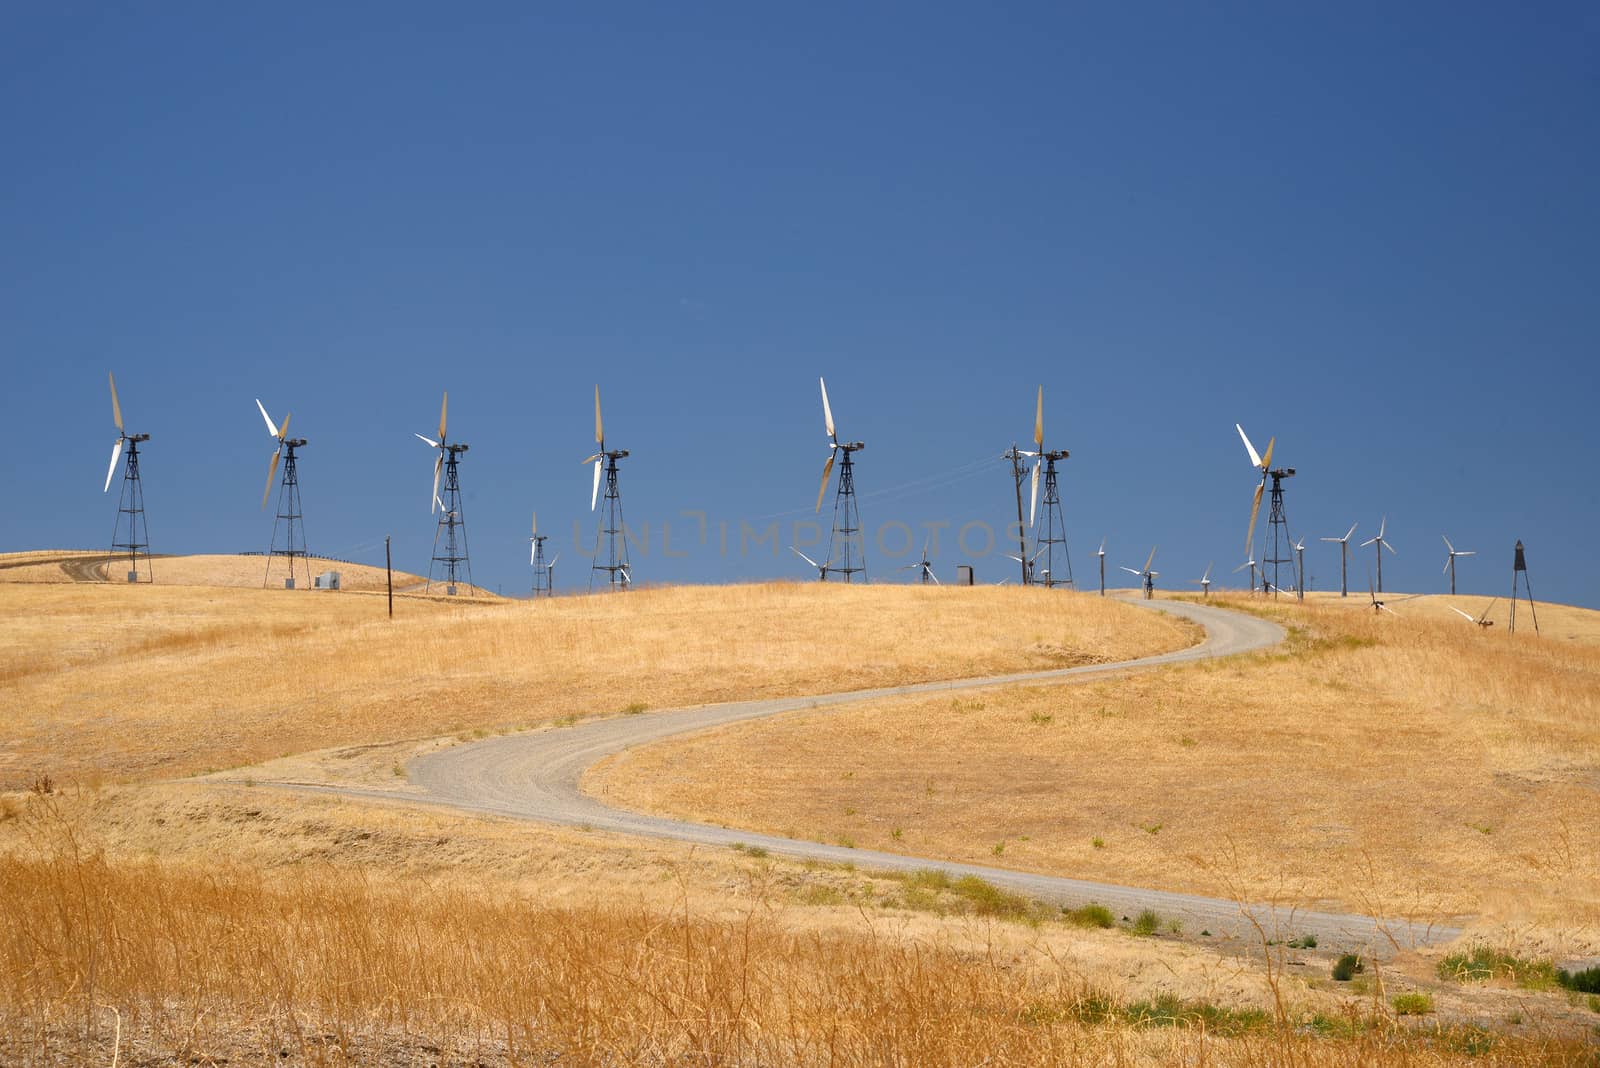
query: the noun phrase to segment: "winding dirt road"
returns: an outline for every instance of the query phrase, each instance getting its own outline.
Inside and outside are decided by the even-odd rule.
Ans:
[[[1181,918],[1187,931],[1207,930],[1217,937],[1259,940],[1258,924],[1268,937],[1287,939],[1312,933],[1323,946],[1351,947],[1384,957],[1398,949],[1454,939],[1458,929],[1407,920],[1313,911],[1282,905],[1257,904],[828,845],[650,815],[616,808],[580,788],[584,772],[602,759],[623,750],[687,732],[701,731],[748,719],[898,696],[971,690],[1020,683],[1067,683],[1263,649],[1281,642],[1285,632],[1271,621],[1201,604],[1174,601],[1132,602],[1138,606],[1168,612],[1202,625],[1207,636],[1194,647],[1126,662],[808,696],[726,703],[639,716],[624,716],[466,744],[413,760],[407,768],[411,782],[426,789],[425,795],[283,783],[279,785],[362,797],[439,805],[459,810],[722,847],[740,843],[786,857],[853,865],[870,870],[903,871],[938,869],[955,876],[972,875],[1033,898],[1066,904],[1098,903],[1129,917],[1148,907],[1164,918]]]

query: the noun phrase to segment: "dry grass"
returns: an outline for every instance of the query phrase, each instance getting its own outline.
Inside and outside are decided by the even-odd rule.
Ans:
[[[1111,660],[1180,647],[1195,639],[1191,627],[1166,617],[1095,598],[1004,588],[846,587],[810,583],[638,590],[624,596],[566,597],[527,602],[402,598],[389,622],[381,596],[296,591],[71,585],[0,584],[0,609],[11,622],[0,638],[0,787],[26,785],[36,777],[133,779],[187,774],[334,746],[532,725],[562,717],[612,714],[630,706],[654,709],[725,700],[847,689]]]
[[[272,560],[270,575],[266,557],[229,554],[157,557],[151,563],[155,586],[194,586],[260,589],[270,577],[270,587],[281,589],[288,570],[282,559]],[[0,583],[49,584],[105,580],[107,553],[100,551],[47,550],[33,552],[0,554]],[[309,564],[311,577],[328,570],[339,571],[344,591],[383,591],[387,586],[385,568],[327,560],[310,559]],[[396,591],[421,592],[425,578],[397,570],[392,574]],[[310,588],[305,571],[297,564],[296,577],[302,589]],[[111,566],[119,578],[127,571],[125,564]]]
[[[1580,1064],[1593,1054],[1570,1025],[1521,1026],[1518,1035],[1404,1025],[1375,996],[1301,1005],[1261,987],[1229,997],[1133,995],[1083,973],[1060,942],[987,925],[953,936],[863,916],[850,927],[795,927],[754,878],[741,905],[706,916],[685,896],[675,908],[622,904],[558,907],[517,895],[489,895],[459,882],[395,882],[329,866],[303,866],[281,874],[229,862],[118,861],[98,853],[67,801],[35,796],[16,819],[24,845],[0,859],[0,1004],[0,1058],[7,1063],[231,1063],[755,1064],[1113,1064]]]
[[[751,722],[622,754],[596,771],[590,784],[621,804],[711,822],[880,849],[1116,882],[1229,896],[1236,891],[1373,913],[1438,918],[1456,914],[1538,925],[1580,947],[1600,946],[1600,647],[1479,632],[1462,621],[1382,617],[1332,606],[1286,604],[1273,610],[1298,631],[1283,651],[1074,686],[1018,687],[963,696],[892,700]]]

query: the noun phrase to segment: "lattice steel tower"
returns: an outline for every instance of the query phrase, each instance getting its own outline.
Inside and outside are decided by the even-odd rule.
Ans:
[[[296,449],[306,446],[308,440],[300,438],[292,439],[286,435],[293,413],[286,413],[281,426],[275,425],[259,398],[256,402],[270,434],[278,443],[269,462],[269,472],[262,500],[263,509],[271,493],[277,466],[281,458],[284,465],[271,541],[269,547],[263,585],[269,585],[274,559],[286,558],[288,573],[284,586],[293,589],[296,581],[296,559],[302,560],[308,589],[311,581],[297,473]],[[283,547],[279,547],[279,527],[285,532]]]
[[[845,583],[850,583],[856,573],[862,573],[865,581],[865,543],[857,503],[853,474],[853,453],[864,448],[863,441],[836,445],[836,452],[842,457],[839,464],[840,470],[834,503],[833,522],[825,564],[826,572],[843,575]]]
[[[1043,512],[1045,521],[1042,537],[1035,526],[1035,575],[1043,575],[1043,583],[1048,588],[1059,586],[1073,587],[1074,583],[1057,482],[1056,462],[1068,457],[1069,453],[1065,450],[1043,452],[1041,458],[1044,464],[1044,489]],[[1059,577],[1054,559],[1055,547],[1058,543],[1061,547],[1062,562],[1065,568],[1065,578]],[[1038,567],[1040,549],[1043,553],[1043,568]]]
[[[539,534],[537,528],[537,517],[535,512],[532,521],[530,540],[530,566],[533,572],[531,592],[533,597],[553,595],[553,574],[554,560],[545,560],[544,546],[549,536]]]
[[[436,573],[442,571],[447,595],[454,596],[463,576],[470,589],[472,582],[469,553],[458,473],[459,457],[470,449],[467,444],[452,443],[444,446],[444,492],[440,502],[442,509],[436,528],[434,548],[426,592],[430,590]],[[444,543],[442,553],[440,546],[441,537]]]
[[[145,582],[153,582],[153,572],[150,565],[149,542],[138,456],[138,445],[151,439],[149,434],[129,434],[125,431],[113,375],[108,374],[115,424],[118,430],[103,490],[107,493],[119,459],[125,451],[124,474],[119,494],[119,507],[106,567],[106,580],[111,582],[113,561],[124,554],[128,561],[127,582],[140,582],[140,560],[144,561]]]
[[[447,595],[454,596],[463,572],[470,589],[472,582],[458,472],[459,457],[470,449],[465,443],[450,444],[446,437],[448,392],[443,394],[437,440],[418,434],[414,435],[437,451],[435,463],[430,511],[442,511],[436,527],[433,551],[425,592],[430,592],[435,573],[442,569]],[[440,497],[441,473],[444,478],[444,498]],[[440,552],[441,538],[444,542],[444,552]]]
[[[624,591],[631,586],[632,579],[625,525],[618,481],[618,461],[629,456],[629,450],[607,449],[605,444],[599,386],[595,386],[595,439],[599,450],[582,462],[594,464],[594,478],[591,496],[591,511],[596,510],[601,479],[605,481],[606,512],[602,515],[597,534],[595,560],[591,567],[589,590],[593,592],[596,572],[605,572],[607,588],[613,591]],[[602,564],[600,541],[605,541],[605,556]]]

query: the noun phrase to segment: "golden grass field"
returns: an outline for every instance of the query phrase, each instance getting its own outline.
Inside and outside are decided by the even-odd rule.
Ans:
[[[157,557],[149,563],[154,586],[234,587],[260,590],[270,577],[270,587],[281,589],[288,570],[283,560],[272,560],[270,574],[265,556],[217,555]],[[107,554],[100,551],[48,550],[23,553],[0,554],[0,584],[23,583],[60,583],[82,581],[90,575],[103,580],[107,569]],[[312,577],[329,569],[340,572],[342,591],[384,591],[388,580],[384,568],[329,560],[312,559],[308,561]],[[396,592],[420,592],[426,583],[424,577],[397,570],[392,574]],[[111,571],[119,577],[127,572],[126,558],[111,562]],[[297,583],[303,588],[308,586],[304,561],[296,566]],[[141,576],[146,565],[140,562]]]
[[[400,597],[390,624],[379,596],[240,588],[10,583],[0,567],[0,781],[0,1042],[0,1064],[298,1064],[1500,1064],[1591,1063],[1600,1011],[1562,994],[1436,980],[1431,958],[1408,955],[1347,985],[1329,982],[1325,955],[1264,945],[1242,956],[1195,937],[1076,928],[1006,896],[740,853],[247,785],[169,780],[220,766],[248,784],[264,760],[317,769],[347,765],[403,783],[387,766],[416,739],[518,728],[573,716],[1121,659],[1192,642],[1190,628],[1110,599],[1010,589],[830,588],[812,584],[658,590],[537,602]],[[1517,642],[1492,662],[1514,674],[1504,683],[1425,665],[1456,647],[1448,629],[1403,616],[1409,638],[1342,608],[1316,609],[1286,653],[1016,694],[1032,703],[1001,714],[1012,690],[925,702],[917,753],[949,771],[927,804],[916,848],[1050,871],[1039,836],[1015,830],[1038,799],[992,801],[1019,789],[1017,770],[1068,759],[1072,737],[1095,747],[1107,779],[1117,766],[1167,782],[1170,825],[1102,833],[1114,880],[1205,878],[1162,851],[1239,776],[1236,798],[1280,781],[1325,799],[1356,833],[1382,835],[1366,812],[1423,760],[1394,744],[1384,751],[1412,765],[1338,791],[1315,781],[1342,757],[1371,773],[1373,733],[1331,723],[1285,768],[1248,763],[1268,707],[1258,703],[1206,713],[1207,700],[1241,701],[1251,672],[1282,672],[1307,714],[1334,721],[1351,697],[1325,681],[1348,669],[1421,719],[1471,694],[1495,714],[1476,760],[1541,789],[1594,763],[1593,663],[1581,642]],[[1535,879],[1517,884],[1531,894],[1525,927],[1496,929],[1511,945],[1579,946],[1592,852],[1546,874],[1571,876],[1567,905]],[[1230,813],[1232,888],[1254,898],[1286,886],[1281,866],[1250,867],[1251,821],[1283,819],[1270,802]],[[843,709],[824,728],[861,778],[888,784],[872,761],[891,751]],[[804,772],[816,742],[796,736],[781,762],[833,806],[841,784]],[[1454,839],[1452,807],[1389,816],[1397,828]],[[1384,854],[1401,884],[1448,882],[1424,849],[1413,873],[1396,848]],[[815,636],[824,614],[859,655],[848,669]],[[705,756],[732,774],[737,730],[712,735]],[[1200,751],[1228,774],[1188,778],[1167,767]],[[1402,1017],[1392,996],[1426,990],[1435,1011]],[[1066,709],[1099,692],[1115,716],[1092,710],[1086,731]],[[779,763],[769,750],[737,773],[759,786]],[[876,710],[883,731],[902,731],[911,720],[891,701]],[[1417,896],[1371,877],[1356,888],[1373,898]],[[849,801],[837,825],[871,846]],[[1471,877],[1506,877],[1492,850]],[[672,742],[634,755],[647,764],[677,751]],[[1555,830],[1529,854],[1550,858]],[[1523,833],[1497,822],[1484,839]],[[960,762],[938,738],[962,738]]]
[[[894,699],[739,724],[619,754],[591,774],[590,787],[626,806],[797,837],[1100,880],[1226,896],[1242,884],[1303,905],[1433,919],[1468,916],[1503,924],[1532,924],[1600,951],[1600,644],[1485,633],[1450,613],[1385,616],[1317,602],[1301,608],[1287,601],[1253,605],[1296,629],[1285,650],[1070,686],[1019,686],[964,695]],[[1244,597],[1214,601],[1252,606]]]
[[[10,620],[0,653],[0,786],[25,786],[41,773],[64,779],[94,775],[117,780],[192,774],[332,746],[527,726],[568,716],[853,688],[1077,664],[1181,647],[1195,640],[1187,624],[1110,604],[1085,613],[1008,588],[932,591],[888,588],[819,589],[817,584],[641,589],[624,598],[560,597],[536,601],[403,599],[390,622],[382,597],[295,591],[0,583],[0,607]]]

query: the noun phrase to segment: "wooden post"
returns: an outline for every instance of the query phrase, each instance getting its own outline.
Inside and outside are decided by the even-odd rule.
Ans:
[[[388,617],[392,619],[393,613],[392,560],[390,546],[390,537],[386,536],[385,540],[386,560],[386,569],[388,604]]]

